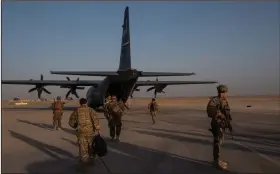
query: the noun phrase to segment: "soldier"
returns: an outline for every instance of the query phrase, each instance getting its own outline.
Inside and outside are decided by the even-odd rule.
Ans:
[[[81,162],[82,167],[87,167],[89,163],[90,162],[94,162],[95,156],[92,148],[92,144],[95,132],[99,132],[97,133],[100,134],[100,127],[99,120],[98,120],[96,112],[91,108],[87,106],[87,100],[83,98],[81,98],[79,102],[80,102],[80,107],[75,110],[71,115],[69,119],[69,124],[72,128],[76,129],[77,128],[78,129],[77,133],[79,148],[80,164]]]
[[[106,103],[110,102],[111,100],[111,96],[109,94],[108,97],[106,99]]]
[[[54,129],[58,130],[63,128],[61,126],[61,121],[63,113],[64,105],[65,103],[61,101],[61,97],[59,96],[58,95],[56,102],[55,100],[52,104],[53,116],[53,123]]]
[[[151,102],[148,104],[148,108],[152,117],[153,124],[155,124],[156,113],[158,112],[158,105],[155,99],[156,98],[152,98]]]
[[[108,109],[108,105],[112,100],[111,101],[111,96],[109,95],[106,99],[106,103],[104,105],[104,115],[107,120],[108,120],[109,116]]]
[[[108,112],[109,117],[108,119],[110,131],[111,140],[114,140],[116,135],[116,140],[119,141],[119,139],[121,132],[122,124],[122,120],[123,111],[122,107],[118,101],[117,103],[117,99],[116,96],[112,96],[112,100],[108,105]]]
[[[227,86],[223,85],[219,85],[217,88],[218,92],[218,96],[212,97],[208,103],[207,107],[207,111],[208,117],[212,118],[211,123],[211,127],[210,132],[211,130],[214,139],[213,142],[213,156],[214,160],[213,165],[218,168],[221,169],[226,169],[227,167],[227,163],[223,161],[219,160],[220,150],[220,139],[222,135],[223,137],[224,121],[226,120],[226,116],[224,114],[224,109],[227,104],[228,106],[228,103],[226,99],[226,94],[228,90]]]

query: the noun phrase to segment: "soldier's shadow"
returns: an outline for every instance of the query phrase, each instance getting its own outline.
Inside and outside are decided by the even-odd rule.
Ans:
[[[19,140],[23,142],[44,153],[44,155],[38,154],[42,156],[46,155],[52,158],[53,158],[53,162],[51,165],[47,165],[33,166],[29,171],[28,169],[28,173],[51,173],[59,171],[59,170],[54,169],[56,168],[60,169],[66,166],[72,165],[76,163],[76,161],[77,157],[75,156],[70,152],[58,147],[44,143],[22,134],[11,130],[9,130],[11,137],[12,137]],[[12,171],[15,170],[17,171],[17,162],[18,160],[23,161],[27,159],[25,158],[32,158],[32,154],[20,155],[13,154],[8,156],[11,156],[11,158],[6,158],[11,160],[3,160],[3,164],[2,169],[5,173],[16,173]],[[24,151],[20,153],[24,153]],[[22,159],[19,158],[22,157]]]
[[[185,174],[187,171],[191,173],[231,173],[233,172],[219,171],[213,168],[209,162],[188,158],[175,155],[167,153],[161,152],[157,150],[150,149],[127,143],[121,142],[110,142],[106,137],[105,139],[108,144],[108,154],[102,158],[105,164],[105,165],[102,162],[99,157],[97,160],[95,166],[89,169],[88,173],[109,173],[105,166],[113,173],[180,173]],[[16,137],[24,141],[40,150],[49,155],[51,155],[47,153],[51,150],[56,151],[59,153],[64,154],[65,158],[61,158],[53,157],[53,160],[39,161],[29,164],[25,168],[28,173],[78,173],[78,158],[71,155],[66,155],[70,153],[56,147],[44,144],[30,138],[24,137],[20,133],[10,132]],[[63,138],[64,140],[70,143],[77,148],[77,143],[71,140]]]
[[[40,123],[36,123],[26,120],[17,119],[18,122],[27,124],[41,128],[53,131],[54,129],[53,130],[53,126],[52,124]],[[62,128],[62,130],[70,134],[71,134],[75,135],[76,133],[76,131],[74,129]]]
[[[180,135],[176,134],[170,134],[170,132],[176,133],[182,133],[190,135],[205,137],[212,137],[210,136],[197,133],[185,132],[184,132],[169,130],[159,129],[151,128],[149,129],[161,131],[163,132],[155,132],[150,130],[144,129],[136,130],[130,129],[140,134],[148,135],[158,137],[162,137],[171,139],[183,142],[187,142],[203,144],[212,145],[212,141],[209,139],[204,139],[196,138],[185,136]],[[278,159],[280,156],[280,151],[276,150],[269,149],[265,148],[262,148],[251,146],[259,152],[266,155],[273,156],[277,157]],[[238,150],[246,152],[251,152],[251,150],[242,146],[230,142],[226,142],[222,145],[224,149],[225,148],[234,150]],[[251,140],[247,140],[247,142],[253,143],[257,143]],[[244,141],[245,140],[239,139],[237,140],[242,141]]]
[[[27,124],[41,128],[51,130],[53,130],[53,125],[51,124],[41,123],[37,123],[31,122],[27,120],[17,119],[18,122]]]

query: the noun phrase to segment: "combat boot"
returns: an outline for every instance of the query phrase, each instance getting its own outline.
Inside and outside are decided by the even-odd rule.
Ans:
[[[89,160],[89,164],[91,165],[95,165],[96,156],[95,152],[94,154],[90,155]]]
[[[227,170],[227,163],[223,161],[219,160],[217,160],[213,162],[213,166],[219,169],[225,170],[226,168]]]

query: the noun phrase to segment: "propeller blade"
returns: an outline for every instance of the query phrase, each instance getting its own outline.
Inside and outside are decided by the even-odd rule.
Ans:
[[[47,90],[48,89],[43,88],[42,90],[47,93],[50,94],[52,93]]]
[[[66,94],[66,97],[67,99],[71,91],[70,89]]]
[[[33,88],[28,91],[29,93],[37,89],[35,86],[34,88]]]
[[[38,90],[38,99],[41,99],[42,90]]]
[[[42,73],[40,79],[43,80],[43,76]]]
[[[78,98],[79,98],[78,94],[75,92],[74,91],[74,95]]]
[[[70,80],[70,78],[68,77],[66,77],[69,82]]]
[[[147,92],[152,91],[150,90],[155,89],[155,87],[151,87],[147,89]]]

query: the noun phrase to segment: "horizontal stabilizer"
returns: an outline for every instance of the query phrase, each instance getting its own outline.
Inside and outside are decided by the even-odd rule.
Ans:
[[[161,85],[176,85],[191,84],[210,84],[219,83],[215,81],[137,81],[136,85],[139,86],[146,86]]]
[[[118,74],[116,72],[112,71],[50,71],[51,74],[67,75],[74,75],[89,76],[117,76]]]
[[[147,77],[162,76],[188,76],[195,75],[195,73],[184,73],[168,72],[141,72],[141,75],[139,76],[143,77]]]

